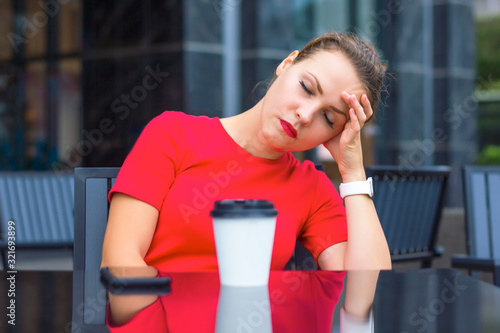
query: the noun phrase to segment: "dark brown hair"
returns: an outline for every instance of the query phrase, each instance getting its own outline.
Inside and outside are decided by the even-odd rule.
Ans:
[[[379,55],[372,46],[353,35],[336,32],[331,32],[318,37],[309,42],[298,54],[293,63],[297,63],[308,58],[317,53],[323,51],[339,51],[349,59],[353,66],[365,89],[368,98],[374,111],[376,110],[384,84],[384,80],[386,73],[387,65],[381,60]]]

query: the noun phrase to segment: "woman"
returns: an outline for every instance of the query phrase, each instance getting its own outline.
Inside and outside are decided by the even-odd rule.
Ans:
[[[307,150],[322,144],[327,148],[337,163],[344,184],[367,181],[363,165],[360,132],[366,121],[372,117],[378,101],[385,73],[385,66],[371,47],[353,36],[333,32],[313,40],[302,50],[292,52],[276,69],[276,76],[264,97],[252,108],[233,117],[222,119],[190,116],[180,113],[166,112],[156,118],[146,127],[123,165],[115,185],[110,193],[110,213],[103,249],[103,266],[145,267],[154,266],[163,271],[193,271],[217,268],[211,221],[209,214],[215,200],[240,197],[272,200],[279,211],[271,269],[282,269],[288,260],[298,238],[311,252],[322,270],[375,270],[392,268],[388,247],[370,196],[356,193],[345,197],[343,202],[324,173],[315,170],[310,162],[299,163],[290,152]],[[347,272],[345,312],[362,321],[369,315],[378,273],[359,275]],[[124,323],[136,312],[154,301],[130,302],[113,302],[113,295],[110,300],[113,322]]]

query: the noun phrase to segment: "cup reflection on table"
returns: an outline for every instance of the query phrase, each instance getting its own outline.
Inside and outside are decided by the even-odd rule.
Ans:
[[[247,332],[272,333],[271,312],[268,288],[267,286],[255,287],[234,287],[221,285],[216,320],[216,333],[237,332]]]

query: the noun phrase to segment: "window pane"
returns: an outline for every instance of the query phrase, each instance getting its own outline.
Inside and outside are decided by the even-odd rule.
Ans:
[[[9,170],[16,169],[17,163],[15,153],[17,146],[14,130],[17,124],[16,113],[18,109],[16,104],[19,100],[16,95],[18,82],[16,73],[16,69],[10,66],[0,66],[0,170]]]
[[[341,32],[346,31],[349,24],[349,3],[345,0],[339,1],[327,1],[317,2],[315,9],[315,25],[316,34],[320,34],[326,32],[332,31],[337,31]]]
[[[296,48],[300,48],[313,38],[326,32],[334,31],[345,32],[349,24],[349,5],[348,0],[330,1],[298,0],[294,0],[294,24],[295,38],[297,43]]]
[[[77,0],[74,0],[59,6],[59,37],[60,53],[76,53],[81,51],[82,28],[81,16],[81,1]]]
[[[47,142],[47,127],[48,129],[46,110],[46,62],[30,62],[26,67],[25,85],[26,93],[26,109],[25,118],[26,130],[25,134],[26,150],[26,157],[28,162],[28,166],[37,169],[41,167],[42,162],[45,158],[45,153]]]
[[[26,0],[26,15],[21,18],[22,32],[22,36],[25,40],[26,46],[26,53],[28,57],[42,56],[46,53],[47,39],[47,31],[48,15],[40,5],[38,0]]]
[[[58,156],[60,161],[67,166],[73,166],[74,162],[74,158],[72,158],[80,138],[80,120],[81,98],[81,86],[80,82],[81,72],[81,63],[80,59],[70,59],[60,62],[59,74],[58,125]]]
[[[365,38],[375,45],[377,38],[378,34],[380,34],[381,30],[389,24],[393,18],[394,14],[387,14],[387,10],[385,10],[381,13],[376,13],[376,2],[371,0],[358,0],[358,13],[357,17],[358,27],[358,33],[364,38]],[[386,6],[396,6],[398,3],[392,4],[389,2]],[[383,15],[391,15],[387,17]],[[403,8],[401,4],[401,8]]]
[[[143,6],[143,1],[135,0],[110,0],[106,1],[88,1],[84,2],[85,22],[86,30],[85,32],[88,37],[89,46],[93,49],[111,48],[125,46],[140,46],[144,33]]]
[[[12,46],[10,40],[14,38],[12,30],[12,10],[10,1],[0,1],[0,36],[3,36],[0,39],[0,61],[12,58]]]

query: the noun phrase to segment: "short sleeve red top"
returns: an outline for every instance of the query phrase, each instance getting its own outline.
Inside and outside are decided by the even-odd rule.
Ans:
[[[283,269],[291,256],[297,239],[311,252],[316,260],[319,254],[329,246],[347,240],[347,227],[343,203],[331,182],[323,172],[316,170],[311,161],[300,162],[289,152],[275,160],[254,157],[238,145],[227,133],[218,118],[198,117],[178,112],[167,111],[152,120],[145,128],[126,159],[109,194],[109,200],[117,192],[125,193],[151,205],[159,210],[158,224],[149,249],[144,259],[147,264],[157,267],[160,271],[195,271],[217,269],[217,263],[212,224],[210,213],[216,200],[232,198],[262,199],[273,201],[278,212],[271,269]]]

